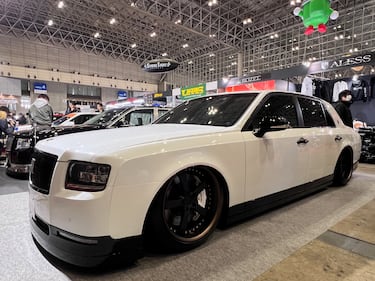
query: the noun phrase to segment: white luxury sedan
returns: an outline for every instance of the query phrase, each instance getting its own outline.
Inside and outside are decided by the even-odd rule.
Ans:
[[[211,95],[187,101],[160,117],[154,124],[144,126],[87,132],[55,137],[38,142],[33,156],[30,177],[30,212],[33,238],[48,252],[66,262],[81,266],[96,266],[112,256],[128,261],[140,258],[145,248],[167,252],[188,250],[202,244],[212,233],[218,224],[227,224],[261,212],[324,188],[331,184],[344,185],[349,181],[360,157],[360,136],[351,128],[345,126],[332,106],[319,99],[292,93],[273,91]]]

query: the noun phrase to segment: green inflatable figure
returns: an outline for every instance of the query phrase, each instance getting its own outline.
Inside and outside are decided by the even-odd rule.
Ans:
[[[301,17],[306,28],[304,34],[309,35],[313,33],[315,28],[321,33],[326,32],[327,28],[325,24],[327,23],[329,19],[334,20],[338,18],[339,13],[336,11],[330,8],[330,0],[305,0],[302,4],[301,9],[300,7],[294,8],[294,15]]]

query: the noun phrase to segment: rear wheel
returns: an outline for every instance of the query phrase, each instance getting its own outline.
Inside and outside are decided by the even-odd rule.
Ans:
[[[352,158],[351,154],[347,150],[346,152],[342,152],[336,164],[334,175],[334,185],[341,186],[342,186],[346,185],[351,178],[352,177],[353,167]]]
[[[191,249],[203,243],[214,230],[219,220],[223,206],[223,193],[218,181],[213,173],[205,167],[193,167],[184,170],[178,173],[168,180],[157,196],[150,210],[147,221],[145,230],[146,246],[150,249],[167,252],[180,251]]]

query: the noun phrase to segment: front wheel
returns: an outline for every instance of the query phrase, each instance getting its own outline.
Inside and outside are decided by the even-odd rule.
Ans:
[[[165,252],[171,252],[188,250],[202,244],[210,235],[214,230],[220,218],[221,212],[223,208],[223,192],[214,174],[208,169],[204,167],[193,167],[184,170],[178,173],[168,180],[158,194],[150,210],[145,227],[145,236],[146,246],[147,248]]]
[[[342,153],[341,153],[337,162],[336,165],[334,173],[334,179],[333,181],[334,185],[339,186],[343,186],[347,184],[351,178],[352,176],[353,168],[352,157],[350,153],[348,152],[344,152]]]

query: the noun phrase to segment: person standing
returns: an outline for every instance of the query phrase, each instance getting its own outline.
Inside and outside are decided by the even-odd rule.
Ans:
[[[103,104],[101,103],[97,103],[96,108],[97,108],[95,112],[103,112],[104,111]]]
[[[10,120],[8,120],[9,110],[6,106],[1,106],[0,109],[0,137],[3,132],[5,135],[9,135],[13,130],[14,124],[15,123]]]
[[[52,122],[53,115],[53,111],[52,108],[49,103],[49,99],[48,95],[44,94],[39,94],[38,97],[31,106],[29,110],[29,115],[31,122],[31,124],[35,124],[39,128],[50,127]]]
[[[352,103],[352,95],[350,90],[345,90],[339,93],[339,100],[338,102],[334,104],[334,107],[341,118],[344,124],[349,127],[353,128],[353,120],[350,108],[350,106]]]

